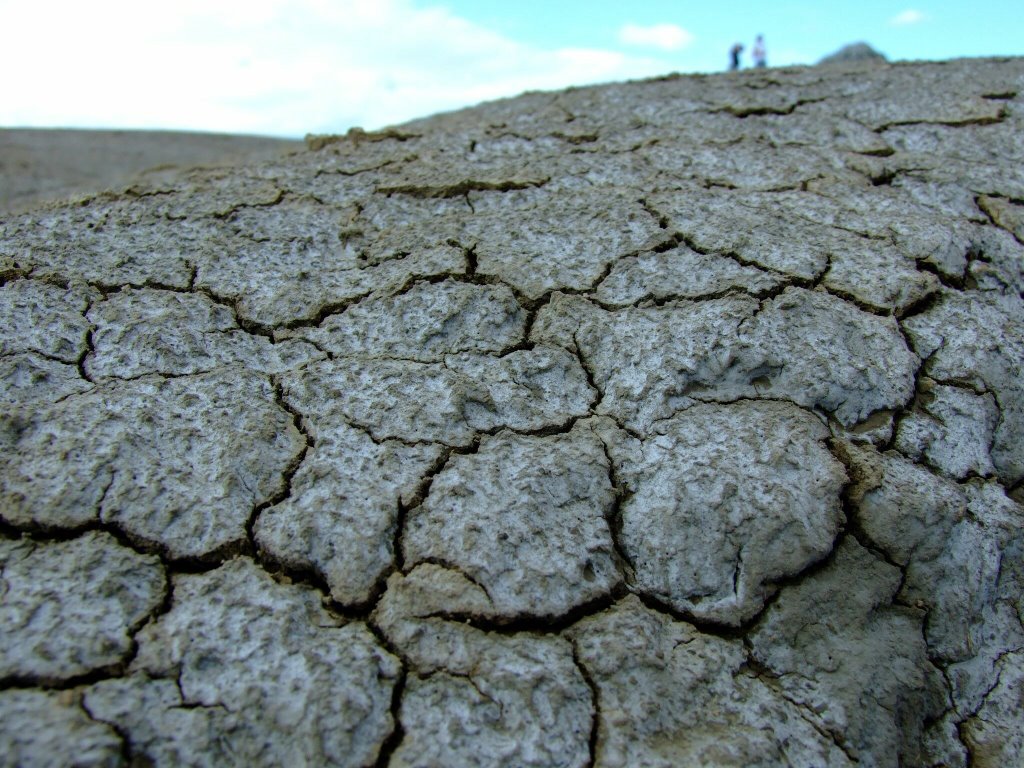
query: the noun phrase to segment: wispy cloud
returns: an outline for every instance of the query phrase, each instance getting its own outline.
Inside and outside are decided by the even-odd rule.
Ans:
[[[373,128],[524,91],[656,75],[671,67],[653,51],[633,55],[602,48],[547,48],[525,44],[468,21],[441,6],[427,6],[420,0],[183,0],[152,4],[129,0],[94,0],[88,3],[46,0],[28,3],[0,0],[4,21],[0,36],[0,68],[9,73],[0,102],[0,125],[59,125],[85,127],[156,127],[290,135],[343,130],[353,125]]]
[[[624,25],[619,32],[620,41],[627,44],[654,48],[663,51],[675,51],[684,48],[694,40],[694,36],[688,31],[677,25],[664,23],[648,26],[642,26],[631,24]]]
[[[927,15],[920,11],[915,9],[907,9],[892,17],[889,21],[890,26],[907,26],[921,23],[927,19]]]

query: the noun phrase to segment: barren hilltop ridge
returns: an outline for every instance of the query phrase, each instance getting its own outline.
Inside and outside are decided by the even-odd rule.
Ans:
[[[0,757],[2,765],[679,766],[1017,766],[1024,757],[1024,59],[905,64],[861,63],[663,79],[525,95],[376,132],[310,138],[307,149],[266,161],[140,182],[126,189],[0,217]]]

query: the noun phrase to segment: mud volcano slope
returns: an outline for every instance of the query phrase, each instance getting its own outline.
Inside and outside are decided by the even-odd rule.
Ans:
[[[1024,732],[1024,376],[1024,62],[1018,59],[685,77],[524,96],[375,133],[320,138],[292,157],[38,210],[0,222],[0,754],[5,764],[668,766],[1019,766]]]

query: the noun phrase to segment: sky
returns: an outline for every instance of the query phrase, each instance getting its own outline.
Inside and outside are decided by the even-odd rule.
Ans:
[[[865,41],[892,60],[1024,54],[1024,15],[1020,0],[897,0],[776,0],[712,2],[592,0],[33,0],[0,0],[0,126],[174,129],[300,137],[307,133],[342,132],[354,126],[372,129],[521,92],[656,76],[671,72],[713,72],[726,68],[729,48],[737,41],[745,45],[744,66],[756,35],[764,34],[770,66],[811,64],[848,43]]]

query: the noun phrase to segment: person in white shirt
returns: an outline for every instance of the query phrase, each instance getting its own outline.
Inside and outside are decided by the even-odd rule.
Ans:
[[[764,43],[763,35],[757,35],[752,51],[752,57],[755,67],[759,68],[763,68],[767,66],[766,59],[766,51]]]

